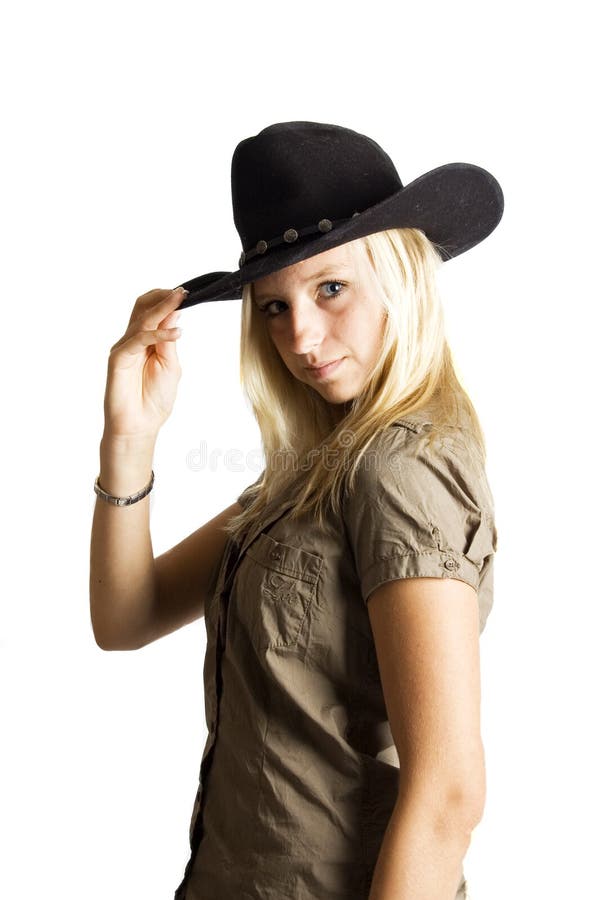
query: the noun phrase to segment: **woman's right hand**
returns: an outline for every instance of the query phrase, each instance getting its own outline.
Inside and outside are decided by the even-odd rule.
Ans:
[[[105,436],[151,442],[155,440],[159,430],[171,413],[182,371],[176,351],[176,341],[181,331],[174,326],[181,312],[176,309],[185,295],[179,290],[154,289],[138,297],[134,305],[127,329],[122,337],[111,347],[108,365],[108,374],[104,401]]]

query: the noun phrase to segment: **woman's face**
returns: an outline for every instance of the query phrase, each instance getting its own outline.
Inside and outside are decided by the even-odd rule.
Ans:
[[[326,400],[337,407],[335,411],[337,420],[344,414],[342,405],[359,395],[377,359],[380,349],[385,319],[378,286],[364,246],[354,242],[355,254],[351,253],[348,244],[329,250],[254,281],[254,302],[265,318],[268,332],[285,365],[296,378],[312,387]],[[340,360],[338,364],[322,372],[310,371],[309,367]]]

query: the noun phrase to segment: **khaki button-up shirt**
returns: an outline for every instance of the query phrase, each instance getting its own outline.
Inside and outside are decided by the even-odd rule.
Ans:
[[[481,633],[492,605],[493,585],[492,566],[496,543],[492,495],[483,468],[465,435],[443,439],[442,450],[425,449],[423,440],[431,420],[421,412],[393,424],[377,437],[361,461],[354,493],[344,495],[342,520],[321,531],[310,516],[288,521],[293,500],[284,492],[245,533],[240,546],[229,539],[205,609],[206,643],[203,690],[208,731],[189,831],[191,854],[174,900],[366,900],[383,836],[397,797],[401,767],[389,727],[367,608],[368,597],[377,586],[392,579],[419,576],[459,578],[477,588]],[[464,871],[455,898],[466,897]],[[247,488],[238,499],[245,506]]]

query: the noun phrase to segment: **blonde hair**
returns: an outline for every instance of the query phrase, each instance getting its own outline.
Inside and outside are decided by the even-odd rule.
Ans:
[[[361,394],[350,402],[349,412],[336,424],[330,404],[308,385],[295,378],[283,362],[268,333],[265,316],[259,313],[253,301],[253,284],[243,287],[241,318],[240,365],[241,384],[260,429],[266,465],[260,481],[248,492],[249,504],[242,513],[231,518],[224,530],[235,539],[259,516],[270,501],[295,482],[295,501],[289,516],[293,519],[312,510],[322,529],[327,506],[339,517],[343,489],[351,489],[357,465],[373,439],[396,420],[434,404],[435,420],[429,439],[434,440],[451,428],[469,427],[484,463],[486,452],[483,432],[475,410],[457,374],[446,337],[443,309],[437,283],[437,271],[442,262],[442,249],[429,240],[421,230],[413,228],[394,228],[365,236],[347,244],[353,254],[361,243],[380,286],[385,315],[381,349],[374,367]],[[344,465],[329,465],[326,460],[344,458]]]

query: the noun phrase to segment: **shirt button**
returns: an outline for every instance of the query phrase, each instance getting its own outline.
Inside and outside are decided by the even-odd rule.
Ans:
[[[281,552],[276,550],[272,550],[270,555],[272,559],[279,560],[281,559]]]
[[[459,564],[458,564],[456,560],[452,558],[448,558],[445,562],[444,564],[446,569],[452,570],[457,568]]]

